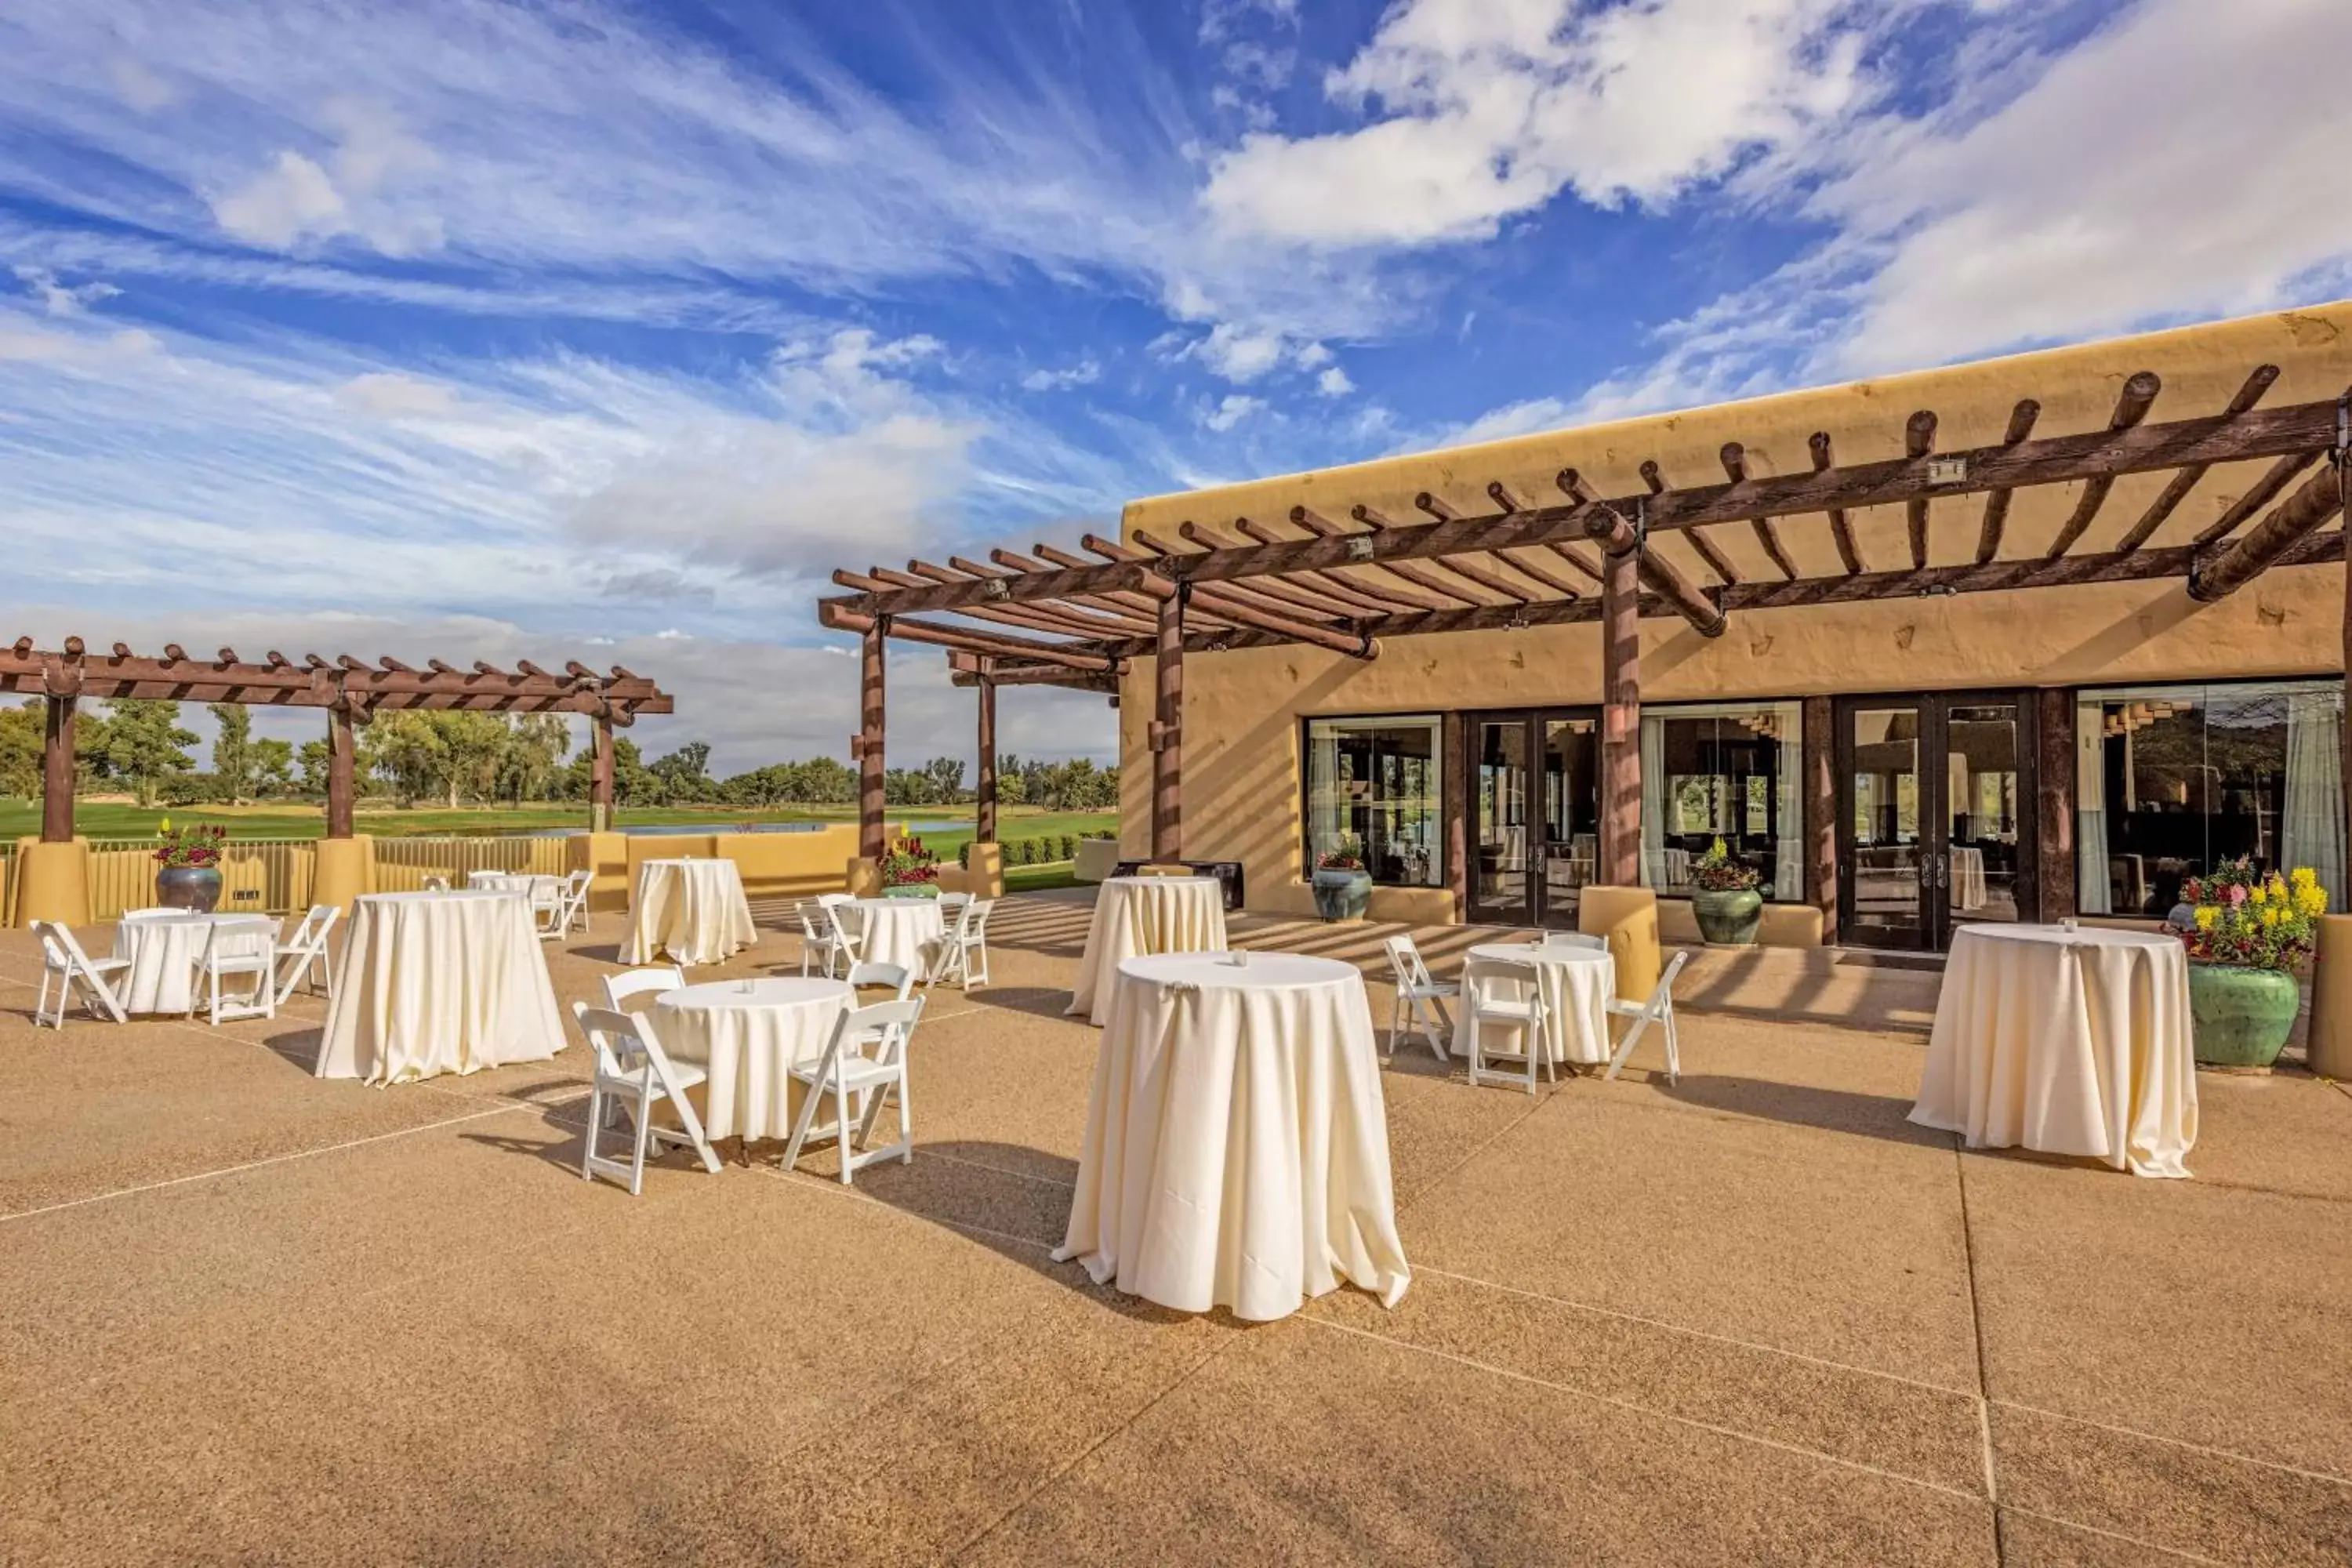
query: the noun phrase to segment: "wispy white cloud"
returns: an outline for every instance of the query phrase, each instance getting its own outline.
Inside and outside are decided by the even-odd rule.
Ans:
[[[1092,384],[1100,380],[1101,367],[1093,359],[1087,359],[1061,369],[1037,369],[1024,375],[1021,384],[1025,390],[1035,392],[1059,391]]]
[[[1207,428],[1219,434],[1229,432],[1246,418],[1264,410],[1267,405],[1264,399],[1239,394],[1228,394],[1215,404],[1203,409],[1200,416],[1200,422]]]

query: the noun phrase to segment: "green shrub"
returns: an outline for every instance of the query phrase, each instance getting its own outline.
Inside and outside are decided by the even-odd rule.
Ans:
[[[1072,834],[1064,834],[1059,837],[1057,859],[1066,861],[1074,859],[1076,853],[1077,844],[1076,835]]]
[[[958,865],[966,869],[970,869],[971,847],[971,841],[967,841],[958,847]]]

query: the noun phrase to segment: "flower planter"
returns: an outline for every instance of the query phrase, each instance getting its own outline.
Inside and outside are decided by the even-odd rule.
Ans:
[[[1756,943],[1764,900],[1759,891],[1754,889],[1722,890],[1695,890],[1692,895],[1693,912],[1705,942],[1711,946],[1748,946]]]
[[[940,889],[935,883],[903,884],[888,887],[884,889],[884,897],[893,899],[935,899],[940,896]]]
[[[1364,919],[1372,887],[1370,877],[1364,870],[1343,868],[1318,868],[1312,873],[1311,881],[1318,913],[1326,922]]]
[[[2292,1029],[2299,1006],[2298,986],[2292,973],[2240,965],[2191,962],[2188,976],[2196,1060],[2201,1065],[2230,1068],[2269,1068],[2274,1063]]]
[[[155,877],[158,905],[201,913],[213,912],[222,894],[223,878],[217,867],[163,867]]]

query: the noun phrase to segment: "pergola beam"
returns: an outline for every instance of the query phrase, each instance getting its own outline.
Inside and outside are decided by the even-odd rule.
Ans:
[[[2289,499],[2272,510],[2232,544],[2210,567],[2191,572],[2188,588],[2191,597],[2202,603],[2215,602],[2240,588],[2273,564],[2327,521],[2344,513],[2348,460],[2352,455],[2339,453],[2325,470],[2312,478]]]
[[[2065,554],[2090,527],[2115,483],[2113,475],[2094,475],[2086,479],[2075,509],[2059,531],[2046,553],[2053,557]],[[2153,372],[2142,371],[2128,377],[2120,392],[2108,427],[2117,432],[2137,426],[2143,420],[2161,390],[2161,379]]]
[[[1102,645],[1093,643],[1063,645],[950,626],[898,616],[869,616],[842,608],[836,601],[820,601],[820,622],[830,628],[867,636],[882,626],[888,636],[952,649],[1038,659],[1082,670],[1116,671],[1117,659],[1093,650]]]
[[[1587,523],[1588,535],[1601,547],[1605,560],[1630,555],[1637,556],[1640,579],[1692,625],[1703,637],[1719,637],[1726,628],[1727,615],[1717,604],[1690,584],[1673,564],[1654,553],[1624,518],[1604,508],[1593,511]],[[1630,602],[1629,596],[1619,591],[1620,603]],[[1619,613],[1630,616],[1638,612],[1625,608]]]
[[[2131,551],[2142,546],[2172,514],[2209,470],[2207,465],[2191,465],[2178,471],[2161,494],[2119,540],[2116,547],[2119,551]],[[2236,415],[2252,408],[2275,381],[2281,371],[2274,363],[2257,366],[2232,398],[2226,411]]]
[[[1976,560],[1980,565],[1998,558],[2014,489],[2002,488],[1989,494],[1980,523]],[[2042,410],[2038,401],[2029,398],[2019,401],[2013,407],[2004,436],[2004,446],[2013,447],[2028,439]]]
[[[1687,541],[1722,584],[1731,585],[1742,581],[1741,574],[1702,530],[1695,528],[1686,531]],[[1662,496],[1668,492],[1668,487],[1659,465],[1654,460],[1646,460],[1640,465],[1639,472],[1651,496]],[[1565,470],[1560,483],[1562,489],[1577,500],[1590,500],[1570,481],[1575,470]]]

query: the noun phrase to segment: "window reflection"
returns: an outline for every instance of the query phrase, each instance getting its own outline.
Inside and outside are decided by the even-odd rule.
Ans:
[[[1360,845],[1368,872],[1375,882],[1391,885],[1443,886],[1444,872],[1438,849],[1441,819],[1440,718],[1434,714],[1363,719],[1316,719],[1307,724],[1307,865],[1350,836]]]
[[[2229,685],[2155,687],[2085,691],[2077,700],[2077,906],[2086,912],[2163,917],[2179,901],[2182,880],[2243,856],[2264,870],[2310,866],[2328,890],[2332,908],[2345,908],[2342,751],[2343,696],[2340,682],[2315,681]]]
[[[1689,865],[1720,836],[1733,855],[1759,872],[1761,889],[1768,899],[1791,900],[1801,898],[1801,703],[1697,705],[1644,710],[1641,728],[1643,883],[1669,894],[1690,890]]]

